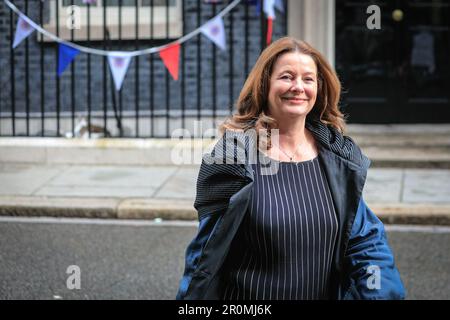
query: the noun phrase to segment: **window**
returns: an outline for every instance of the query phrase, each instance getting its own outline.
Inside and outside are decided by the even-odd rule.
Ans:
[[[83,41],[88,39],[88,10],[90,15],[89,29],[90,33],[90,40],[103,40],[104,28],[104,15],[106,20],[106,26],[113,41],[119,39],[119,21],[121,24],[121,30],[120,39],[136,39],[136,0],[99,0],[95,1],[89,6],[81,0],[55,0],[56,2],[50,0],[50,18],[49,23],[42,26],[48,31],[56,35],[57,11],[59,19],[59,37],[66,40],[71,40],[71,30],[70,26],[73,20],[78,27],[73,30],[74,41]],[[138,18],[138,38],[142,40],[149,39],[157,39],[178,38],[182,36],[182,0],[137,0]],[[166,20],[167,12],[169,17],[168,34],[167,31]],[[77,7],[75,11],[72,11],[72,3]],[[53,41],[44,36],[44,41]],[[152,37],[151,30],[153,26],[153,35]],[[154,19],[152,24],[152,15]]]

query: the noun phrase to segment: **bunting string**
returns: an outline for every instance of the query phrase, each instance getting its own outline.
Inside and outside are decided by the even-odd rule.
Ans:
[[[37,24],[27,16],[23,13],[12,3],[8,0],[3,0],[9,8],[15,12],[18,16],[24,20],[37,31],[56,42],[61,43],[85,53],[98,55],[109,56],[112,52],[104,50],[91,48],[83,46],[64,40],[49,32],[44,29]],[[203,26],[201,26],[196,29],[182,37],[170,43],[161,46],[144,49],[140,50],[130,51],[124,51],[131,57],[143,55],[156,53],[162,50],[175,44],[176,43],[181,44],[187,41],[201,33]],[[218,17],[222,17],[224,16],[241,2],[243,0],[234,0],[226,7],[212,19],[208,20],[205,24],[207,24]]]
[[[158,53],[161,59],[175,81],[178,80],[178,70],[180,45],[185,42],[201,33],[203,34],[222,50],[226,50],[226,38],[223,17],[239,4],[242,0],[234,0],[214,17],[198,28],[176,40],[164,45],[140,50],[130,51],[109,51],[82,46],[60,38],[44,29],[22,12],[9,0],[4,0],[4,3],[14,12],[19,16],[13,45],[14,49],[26,38],[36,30],[45,36],[58,43],[58,47],[59,55],[57,73],[59,77],[67,67],[76,57],[80,52],[97,55],[106,56],[108,61],[117,92],[121,89],[123,81],[125,77],[132,58],[138,56],[149,54]],[[269,45],[272,37],[272,22],[275,18],[275,8],[281,11],[285,11],[281,0],[256,0],[257,7],[261,6],[261,1],[264,1],[263,8],[268,20],[268,27],[266,40]]]

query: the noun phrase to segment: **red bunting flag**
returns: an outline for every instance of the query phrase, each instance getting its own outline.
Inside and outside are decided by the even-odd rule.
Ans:
[[[180,45],[181,44],[177,43],[175,44],[170,46],[160,51],[159,54],[164,64],[169,71],[172,76],[174,80],[178,80],[179,66],[179,57]]]
[[[270,44],[272,40],[273,24],[273,19],[269,17],[267,22],[267,34],[266,41],[267,45],[271,45]]]

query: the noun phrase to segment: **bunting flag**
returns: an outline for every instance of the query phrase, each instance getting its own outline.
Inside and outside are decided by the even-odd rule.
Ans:
[[[261,4],[261,0],[247,0],[247,4],[251,5],[255,5],[255,10],[256,16],[260,17]]]
[[[251,5],[256,5],[255,10],[256,10],[256,14],[259,18],[261,7],[261,1],[266,1],[264,0],[247,0],[247,3]],[[283,0],[275,0],[274,3],[274,7],[279,10],[279,11],[284,13],[284,5]]]
[[[264,0],[264,4],[263,9],[265,13],[268,18],[272,18],[273,21],[275,18],[275,0]]]
[[[58,76],[62,76],[61,75],[67,67],[74,59],[80,52],[80,51],[74,48],[68,46],[64,44],[60,43],[59,46],[58,72]]]
[[[17,24],[15,36],[13,45],[13,49],[15,48],[26,38],[34,31],[34,28],[20,16],[19,17]]]
[[[200,27],[167,46],[156,48],[150,48],[128,52],[94,49],[79,45],[75,45],[60,38],[44,29],[39,25],[32,21],[12,3],[8,0],[4,0],[7,6],[17,14],[18,18],[15,36],[13,44],[14,49],[35,30],[43,35],[58,43],[59,52],[57,73],[59,77],[81,51],[87,54],[93,54],[107,56],[109,64],[114,81],[116,90],[120,91],[125,77],[131,61],[131,57],[154,53],[158,52],[165,66],[169,71],[174,80],[178,80],[179,72],[179,55],[181,44],[197,35],[199,31],[212,41],[222,50],[226,50],[226,37],[223,16],[239,4],[242,0],[234,0],[216,16]],[[273,21],[275,18],[275,8],[281,11],[285,10],[282,0],[247,0],[247,4],[252,4],[256,5],[258,15],[262,8],[268,19],[268,27],[266,40],[268,45],[272,39]],[[82,0],[83,3],[93,5],[99,2],[96,0]],[[222,0],[203,0],[209,3],[222,3]]]
[[[117,91],[120,91],[121,87],[129,66],[131,59],[130,53],[122,52],[111,52],[108,56],[108,60],[112,75],[114,80],[115,86]]]
[[[264,0],[264,5],[263,9],[267,17],[267,27],[266,44],[268,45],[271,43],[273,30],[273,21],[275,18],[275,6],[276,0]]]
[[[217,45],[220,49],[225,50],[226,50],[226,43],[225,30],[223,20],[221,16],[218,16],[208,22],[203,26],[201,28],[201,32]]]
[[[267,25],[267,31],[266,42],[267,46],[270,45],[270,44],[272,40],[273,24],[273,20],[272,18],[268,18]]]
[[[169,71],[172,76],[174,80],[178,80],[179,68],[179,59],[180,45],[179,43],[175,43],[175,44],[168,47],[160,51],[159,54],[164,64]]]

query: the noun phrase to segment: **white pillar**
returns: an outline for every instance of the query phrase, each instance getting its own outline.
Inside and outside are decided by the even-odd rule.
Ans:
[[[307,42],[320,51],[334,67],[335,53],[335,0],[288,0],[288,35]]]

